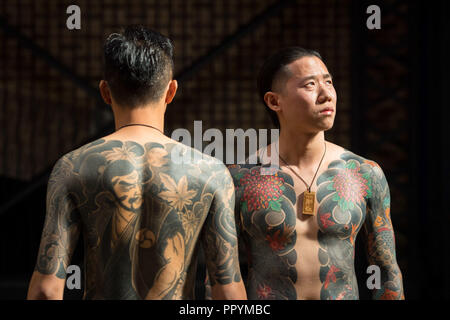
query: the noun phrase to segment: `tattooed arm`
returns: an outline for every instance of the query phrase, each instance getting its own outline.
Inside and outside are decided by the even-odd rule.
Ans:
[[[368,261],[370,265],[376,265],[380,268],[381,274],[381,281],[379,289],[373,289],[373,299],[404,299],[402,276],[396,260],[395,243],[394,231],[390,215],[390,196],[388,184],[381,168],[374,163],[372,180],[373,194],[371,198],[369,198],[367,206],[367,215],[364,228],[367,239],[367,249]]]
[[[55,165],[49,180],[47,192],[47,211],[35,270],[32,276],[28,290],[27,299],[62,299],[65,285],[66,270],[69,264],[79,236],[80,228],[80,219],[74,203],[74,195],[70,193],[71,182],[73,177],[72,172],[72,162],[66,157],[62,157]]]
[[[242,228],[240,218],[240,210],[239,203],[238,194],[239,193],[235,192],[235,201],[234,214],[236,230],[236,234],[238,243],[238,255],[240,263],[240,268],[242,268],[242,261],[246,261],[241,259],[244,257],[245,259],[245,245],[242,237],[241,236],[241,230]],[[205,282],[205,299],[210,300],[212,299],[211,294],[211,282],[209,278],[208,273],[206,273]],[[228,168],[230,173],[234,180],[234,175],[238,173],[240,166],[238,165],[232,165]],[[234,186],[237,187],[239,186],[239,179],[234,181]]]
[[[238,256],[238,246],[236,232],[236,227],[234,217],[234,184],[228,171],[225,167],[222,172],[218,173],[219,176],[209,214],[205,222],[202,238],[209,280],[211,285],[211,295],[213,299],[247,299],[246,294],[240,271]]]

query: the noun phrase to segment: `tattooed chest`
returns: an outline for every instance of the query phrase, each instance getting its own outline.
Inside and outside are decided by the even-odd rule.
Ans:
[[[316,199],[315,218],[320,232],[341,239],[349,239],[352,244],[365,218],[367,201],[372,195],[371,166],[362,159],[345,155],[340,159],[332,161],[327,168],[316,180]],[[252,231],[253,235],[268,238],[275,236],[275,232],[280,232],[276,237],[286,238],[286,234],[291,234],[296,225],[297,218],[301,213],[297,214],[297,203],[302,194],[296,193],[292,176],[280,170],[275,175],[261,175],[259,168],[242,169],[235,177],[236,180],[242,224],[247,231]]]
[[[370,177],[370,168],[362,165],[358,161],[352,160],[346,161],[338,160],[332,162],[326,171],[320,175],[317,181],[317,192],[316,196],[319,204],[317,211],[317,221],[320,231],[325,234],[332,234],[336,236],[340,239],[344,239],[348,238],[353,245],[356,235],[365,219],[367,199],[372,195],[372,187]]]
[[[294,209],[294,205],[296,200],[290,177],[280,172],[274,175],[261,175],[259,170],[250,170],[239,175],[239,185],[238,192],[241,224],[245,230],[253,240],[258,242],[262,241],[274,251],[278,253],[291,249],[295,243],[296,234],[295,233],[296,215]]]

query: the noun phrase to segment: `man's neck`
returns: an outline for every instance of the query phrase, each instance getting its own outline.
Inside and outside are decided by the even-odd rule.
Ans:
[[[116,131],[122,127],[131,124],[141,124],[148,125],[154,127],[158,129],[162,132],[164,131],[164,116],[163,107],[149,106],[144,107],[131,109],[121,108],[119,107],[113,108],[115,123],[115,127]]]
[[[316,167],[324,153],[325,140],[323,131],[317,132],[319,133],[310,134],[295,132],[284,129],[280,131],[279,144],[279,153],[283,160],[287,161],[287,164],[297,166],[300,168]],[[282,160],[280,165],[284,164]]]

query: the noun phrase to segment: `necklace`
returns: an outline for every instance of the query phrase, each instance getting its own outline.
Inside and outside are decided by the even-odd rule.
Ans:
[[[161,130],[153,126],[144,124],[126,124],[128,125],[124,125],[120,127],[115,131],[117,131],[125,127],[134,126],[143,126],[151,128],[156,130],[162,133],[164,133]]]
[[[310,185],[309,186],[301,176],[295,172],[281,156],[282,155],[278,154],[280,159],[284,162],[288,169],[295,175],[306,185],[307,189],[304,193],[303,196],[303,209],[302,207],[303,214],[310,215],[314,215],[315,199],[315,192],[311,192],[311,187],[315,179],[326,153],[326,143],[324,143],[324,145],[325,149],[316,171]]]

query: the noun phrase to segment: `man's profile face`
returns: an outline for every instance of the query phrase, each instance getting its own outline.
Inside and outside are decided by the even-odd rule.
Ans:
[[[139,185],[139,177],[137,172],[133,171],[129,175],[119,176],[115,179],[113,179],[113,188],[115,193],[117,197],[120,201],[122,205],[129,210],[134,210],[140,208],[142,201],[142,191]]]
[[[287,76],[282,79],[278,85],[279,103],[281,110],[279,114],[281,126],[297,127],[303,131],[310,133],[331,129],[333,125],[336,112],[336,105],[337,97],[331,76],[322,60],[314,56],[310,57],[303,57],[287,65]]]

